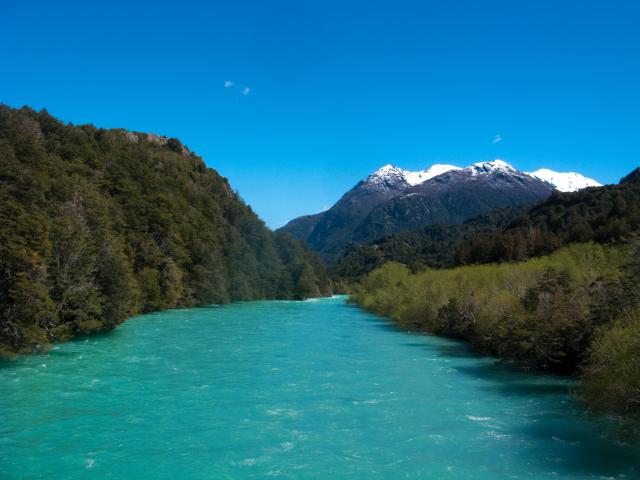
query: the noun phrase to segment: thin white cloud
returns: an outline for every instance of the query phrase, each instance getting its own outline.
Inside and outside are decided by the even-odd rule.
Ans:
[[[245,86],[242,90],[242,94],[246,96],[247,95],[250,93],[251,89],[247,86]]]
[[[496,134],[492,142],[494,144],[500,143],[503,139],[501,135],[500,134]]]
[[[226,80],[224,83],[224,87],[226,88],[230,88],[234,86],[234,82],[230,81],[231,80]]]

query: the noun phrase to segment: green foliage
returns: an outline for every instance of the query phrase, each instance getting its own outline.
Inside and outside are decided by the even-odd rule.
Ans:
[[[602,329],[600,333],[589,348],[586,365],[581,374],[580,391],[584,398],[588,407],[593,411],[601,414],[614,415],[622,420],[624,428],[632,430],[640,430],[640,310],[636,309],[625,315],[610,328]]]
[[[63,124],[44,112],[0,106],[0,356],[11,356],[77,335],[112,329],[133,314],[161,309],[240,300],[279,298],[304,298],[331,293],[330,281],[316,256],[294,239],[270,232],[245,203],[233,192],[226,179],[206,167],[203,161],[181,144],[179,140],[121,130],[104,130],[88,125],[78,127]]]
[[[479,236],[457,246],[456,264],[465,264],[520,260],[550,253],[565,245],[576,242],[618,243],[627,240],[640,226],[640,177],[636,170],[623,179],[620,184],[582,190],[578,192],[564,193],[556,192],[546,201],[534,207],[527,213],[516,218],[502,231]]]
[[[429,225],[419,230],[384,237],[370,244],[352,246],[346,252],[330,269],[333,278],[348,283],[356,282],[368,273],[385,263],[391,261],[401,263],[416,271],[426,267],[445,268],[454,266],[458,261],[456,257],[456,245],[463,244],[480,235],[491,233],[504,227],[515,218],[527,211],[527,207],[512,207],[494,211],[474,218],[462,224],[452,225]]]
[[[581,390],[589,408],[595,412],[613,414],[636,426],[640,416],[640,296],[637,286],[640,281],[640,242],[636,241],[632,247],[617,247],[594,244],[573,244],[550,255],[518,263],[487,264],[437,270],[426,270],[416,273],[397,263],[388,263],[370,273],[362,282],[353,299],[364,308],[392,318],[405,328],[468,340],[478,351],[514,361],[525,369],[570,373],[582,370]]]

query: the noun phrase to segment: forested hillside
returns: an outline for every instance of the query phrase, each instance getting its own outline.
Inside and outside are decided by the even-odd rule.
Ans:
[[[456,264],[481,263],[503,261],[516,261],[551,252],[562,246],[571,243],[593,241],[600,243],[613,243],[623,241],[640,227],[640,168],[623,178],[619,184],[586,189],[578,192],[568,193],[555,192],[548,200],[532,208],[527,214],[519,216],[504,229],[495,233],[475,237],[472,241],[459,244],[457,248]]]
[[[177,140],[155,135],[64,124],[44,112],[0,106],[0,356],[9,356],[81,334],[111,329],[133,314],[163,309],[242,300],[275,298],[296,299],[330,294],[330,282],[319,260],[306,247],[285,234],[273,234],[231,188],[225,179]]]
[[[370,244],[360,245],[353,245],[329,268],[332,276],[342,282],[350,283],[355,282],[371,271],[389,261],[398,262],[408,266],[415,271],[428,267],[445,268],[454,266],[456,258],[456,246],[462,242],[469,241],[478,236],[496,232],[507,226],[517,217],[527,212],[530,207],[522,206],[496,210],[475,217],[461,224],[446,225],[428,225],[421,229],[384,237]]]

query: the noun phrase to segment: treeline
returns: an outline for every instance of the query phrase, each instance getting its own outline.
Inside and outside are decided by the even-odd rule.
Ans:
[[[505,227],[518,216],[526,213],[530,207],[510,207],[489,212],[469,220],[462,224],[444,225],[428,225],[419,230],[401,233],[384,237],[370,244],[349,246],[343,256],[335,263],[329,267],[332,277],[337,280],[348,283],[356,282],[371,271],[387,262],[392,261],[406,265],[413,271],[418,271],[426,267],[441,268],[452,267],[456,261],[456,246],[463,242],[467,242],[480,235],[485,235],[496,232]]]
[[[37,112],[27,108],[16,110],[0,104],[0,356],[11,356],[80,334],[111,329],[133,314],[169,308],[243,300],[276,298],[299,299],[330,294],[331,283],[317,257],[304,246],[286,235],[272,233],[219,175],[177,140],[155,135],[64,124],[43,111]]]
[[[517,263],[477,265],[412,273],[405,267],[396,263],[389,263],[367,275],[354,299],[363,308],[394,319],[404,328],[467,340],[480,352],[511,360],[527,369],[579,374],[582,397],[591,411],[616,416],[626,425],[636,429],[640,421],[640,280],[640,242],[636,241],[633,247],[616,247],[593,244],[576,244],[561,249],[551,255]]]
[[[457,243],[455,254],[455,265],[508,261],[520,261],[529,258],[550,253],[564,245],[592,241],[600,243],[618,243],[623,241],[640,227],[640,168],[636,170],[621,180],[620,184],[586,189],[578,192],[566,193],[555,192],[548,200],[532,208],[526,214],[518,216],[503,229],[475,237],[469,241]]]

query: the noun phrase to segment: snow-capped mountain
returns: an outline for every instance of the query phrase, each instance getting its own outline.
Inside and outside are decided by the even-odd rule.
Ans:
[[[530,173],[528,174],[553,185],[556,189],[562,192],[574,192],[586,188],[603,186],[595,180],[574,172],[556,172],[552,170],[543,168]]]
[[[561,192],[573,192],[585,188],[603,186],[599,182],[575,172],[558,172],[544,168],[531,172],[520,172],[508,163],[499,159],[487,162],[478,162],[463,168],[452,165],[442,164],[436,164],[422,171],[411,171],[402,169],[390,164],[385,165],[367,177],[364,181],[383,185],[394,184],[392,185],[404,184],[411,186],[416,186],[430,179],[445,173],[456,170],[462,170],[469,172],[472,176],[499,172],[518,173],[531,176],[548,183]]]
[[[403,171],[408,183],[413,186],[424,182],[432,178],[450,171],[456,170],[460,170],[460,168],[452,165],[442,164],[435,164],[430,167],[422,171],[415,172],[407,171]]]
[[[431,224],[454,224],[494,209],[531,204],[541,201],[549,197],[555,188],[568,188],[567,182],[551,181],[518,170],[506,162],[499,160],[475,163],[463,168],[452,165],[434,165],[424,170],[415,172],[402,169],[390,164],[377,170],[361,181],[327,211],[294,219],[281,229],[306,242],[314,249],[329,259],[339,255],[348,245],[367,243],[386,235],[419,228]],[[580,188],[578,182],[569,183],[572,188]]]
[[[383,188],[392,188],[399,185],[405,187],[410,185],[406,178],[405,171],[390,164],[387,164],[374,172],[367,177],[364,182],[374,185],[378,185]]]
[[[506,162],[497,158],[496,160],[488,162],[481,162],[475,163],[465,168],[466,171],[470,172],[472,176],[478,175],[495,173],[500,172],[512,173],[517,171],[516,169]]]

